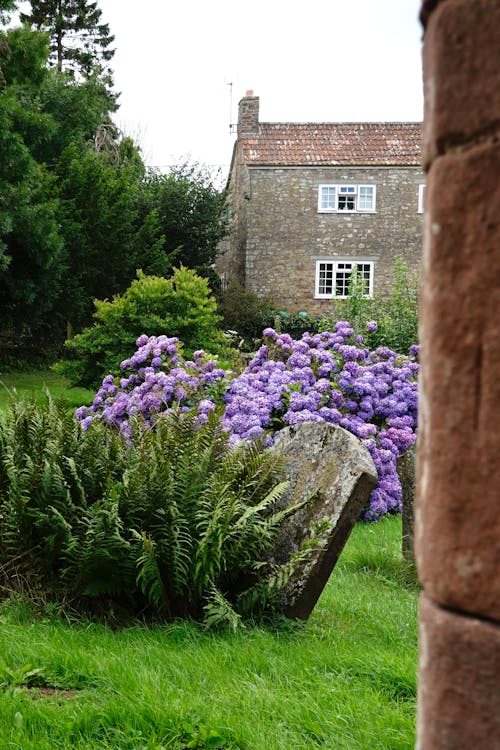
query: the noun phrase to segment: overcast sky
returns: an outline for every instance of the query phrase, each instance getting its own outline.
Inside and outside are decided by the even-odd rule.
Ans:
[[[98,4],[115,37],[116,52],[112,62],[117,90],[121,92],[117,124],[140,144],[146,164],[164,168],[186,159],[227,171],[235,138],[229,134],[229,123],[237,120],[237,103],[248,89],[260,97],[260,120],[270,122],[421,121],[423,115],[421,61],[421,29],[418,19],[420,0],[308,0],[298,3],[287,0],[140,0],[98,0]]]

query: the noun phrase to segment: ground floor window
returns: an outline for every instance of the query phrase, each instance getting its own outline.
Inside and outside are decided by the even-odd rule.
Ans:
[[[350,278],[354,268],[356,268],[364,283],[366,296],[372,297],[373,291],[373,275],[374,265],[373,261],[347,260],[318,260],[316,265],[315,298],[348,298]]]

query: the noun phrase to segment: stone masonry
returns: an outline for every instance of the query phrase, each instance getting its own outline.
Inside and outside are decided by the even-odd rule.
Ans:
[[[418,268],[422,241],[422,216],[418,212],[418,186],[424,182],[420,169],[380,167],[263,168],[250,168],[251,193],[248,210],[245,275],[247,287],[261,296],[272,296],[279,307],[292,312],[304,310],[310,313],[328,312],[331,301],[314,299],[315,271],[316,260],[343,258],[357,258],[374,262],[375,292],[389,291],[393,266],[397,256],[403,256],[412,268]],[[318,188],[323,183],[376,184],[377,210],[375,214],[345,213],[318,213]]]
[[[417,736],[418,750],[500,750],[500,496],[498,473],[500,462],[500,95],[500,0],[425,0],[421,17],[424,25],[425,163],[428,172],[421,289],[421,368],[416,520],[416,553],[418,570],[424,588],[420,605],[420,644]]]

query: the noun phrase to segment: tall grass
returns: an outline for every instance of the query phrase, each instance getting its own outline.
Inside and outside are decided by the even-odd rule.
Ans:
[[[208,633],[187,622],[149,629],[138,625],[116,631],[91,622],[71,622],[55,618],[51,612],[35,619],[19,600],[6,599],[0,612],[0,747],[27,750],[145,750],[204,748],[252,750],[409,750],[414,744],[417,585],[401,559],[401,518],[390,517],[377,524],[357,524],[323,594],[308,623],[275,622],[272,626]]]

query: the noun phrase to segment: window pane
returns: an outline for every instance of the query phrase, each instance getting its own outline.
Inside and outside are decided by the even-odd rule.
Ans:
[[[358,206],[359,210],[374,210],[374,188],[371,186],[360,186],[359,191],[359,201]]]
[[[371,268],[369,264],[357,264],[357,268],[358,276],[363,282],[363,292],[365,295],[369,295],[370,289],[370,268]]]
[[[333,280],[333,263],[319,263],[318,293],[322,295],[332,294]]]
[[[425,185],[419,185],[418,202],[418,212],[423,214],[424,204]]]
[[[335,277],[335,296],[340,297],[344,297],[348,296],[349,288],[349,284],[353,263],[342,263],[338,262]]]
[[[335,208],[336,190],[335,186],[321,186],[321,198],[320,205],[321,209],[328,210],[334,210]]]

